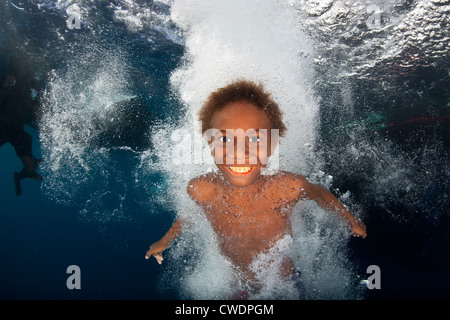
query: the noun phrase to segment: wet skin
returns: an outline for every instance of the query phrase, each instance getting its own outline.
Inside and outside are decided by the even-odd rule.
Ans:
[[[261,176],[261,170],[271,153],[270,128],[270,122],[263,110],[245,102],[238,102],[229,105],[214,114],[210,126],[218,130],[214,139],[210,143],[216,164],[222,175],[216,174],[210,174],[193,180],[189,183],[188,192],[193,200],[199,204],[219,238],[219,245],[221,252],[243,271],[248,273],[248,267],[254,257],[259,253],[268,249],[285,234],[290,234],[289,216],[298,200],[296,195],[283,192],[284,188],[280,189],[283,183],[282,178],[274,177]],[[293,266],[291,261],[285,261],[285,269],[289,270]],[[246,143],[239,146],[239,138]],[[277,141],[273,141],[274,148]]]
[[[285,172],[281,172],[273,176],[260,176],[256,182],[244,187],[237,187],[231,184],[221,176],[212,173],[192,180],[188,192],[194,200],[203,210],[213,229],[218,236],[220,250],[236,266],[248,276],[254,277],[248,267],[257,254],[269,249],[286,234],[291,234],[290,216],[296,203],[303,198],[299,186],[302,182],[294,176]],[[283,263],[282,272],[286,277],[293,272],[293,262],[287,259]]]
[[[221,173],[212,173],[190,180],[187,190],[192,199],[201,207],[218,237],[220,250],[236,266],[251,279],[255,276],[248,267],[258,253],[266,251],[285,235],[291,233],[290,216],[297,202],[304,200],[315,200],[320,206],[337,214],[347,221],[356,236],[366,237],[365,225],[350,214],[346,209],[329,191],[318,185],[309,183],[303,176],[282,171],[270,176],[261,175],[261,170],[267,162],[266,159],[275,148],[277,141],[270,141],[270,137],[264,137],[261,131],[256,130],[255,136],[249,135],[245,137],[242,132],[253,132],[249,129],[266,129],[270,132],[270,122],[263,110],[245,102],[238,102],[228,105],[213,115],[211,126],[217,129],[215,137],[210,143],[217,167]],[[163,238],[151,246],[145,257],[148,258],[153,255],[160,264],[163,260],[161,254],[180,233],[185,223],[179,218]],[[280,271],[286,276],[293,272],[293,262],[286,258]],[[236,140],[240,138],[247,141],[239,148]],[[230,143],[234,140],[232,157]],[[251,143],[256,143],[258,147],[252,148]],[[235,132],[234,136],[228,133]],[[222,147],[222,152],[217,151]]]

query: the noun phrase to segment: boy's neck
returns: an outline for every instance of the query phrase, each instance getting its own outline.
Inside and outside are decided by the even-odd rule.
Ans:
[[[220,175],[222,182],[223,180],[224,188],[225,188],[230,192],[236,194],[245,194],[250,192],[259,191],[260,191],[261,187],[262,179],[261,175],[259,176],[255,182],[245,186],[238,186],[234,185],[226,179],[225,178],[221,173]]]

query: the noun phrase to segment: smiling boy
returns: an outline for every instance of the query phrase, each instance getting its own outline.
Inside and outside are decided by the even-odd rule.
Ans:
[[[291,240],[290,216],[295,206],[299,201],[314,200],[323,208],[336,214],[346,221],[355,236],[366,237],[366,226],[357,219],[325,188],[307,181],[303,176],[281,170],[272,175],[261,175],[261,171],[266,165],[278,142],[278,136],[283,136],[286,129],[282,121],[280,109],[269,94],[264,91],[263,87],[242,79],[212,93],[200,111],[199,115],[204,135],[206,135],[219,172],[209,173],[193,179],[188,184],[187,191],[190,196],[202,209],[217,236],[220,252],[230,260],[243,276],[251,291],[256,292],[259,286],[254,263],[255,258],[270,251]],[[177,219],[171,228],[161,240],[151,245],[146,254],[147,259],[153,255],[160,264],[163,262],[162,253],[182,231],[187,225],[183,220]],[[294,277],[296,273],[293,262],[288,255],[279,255],[279,273],[284,278]]]

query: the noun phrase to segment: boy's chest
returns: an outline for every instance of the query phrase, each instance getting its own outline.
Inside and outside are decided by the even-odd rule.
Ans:
[[[295,201],[277,190],[271,189],[257,192],[253,192],[236,194],[219,193],[212,204],[216,209],[231,210],[235,212],[246,212],[250,213],[256,211],[260,212],[263,211],[282,211],[283,208],[291,206]]]
[[[277,197],[271,197],[270,194],[262,193],[255,195],[240,195],[238,196],[219,194],[216,198],[208,207],[205,211],[206,215],[213,225],[218,225],[222,227],[229,225],[235,228],[239,226],[249,227],[256,225],[276,224],[280,223],[284,224],[289,217],[296,203],[288,199]]]

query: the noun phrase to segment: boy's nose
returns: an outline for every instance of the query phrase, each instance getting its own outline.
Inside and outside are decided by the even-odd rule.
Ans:
[[[245,143],[238,143],[237,139],[236,137],[234,142],[235,144],[235,157],[238,162],[244,161],[245,164],[245,161],[247,154],[248,156],[248,151],[247,144],[248,146],[247,139],[246,139]]]
[[[237,138],[235,138],[234,143],[234,164],[256,164],[256,159],[251,159],[255,157],[252,157],[251,154],[250,149],[249,138],[245,136],[245,142],[241,141],[241,143],[237,143]],[[254,151],[252,151],[252,155]]]

